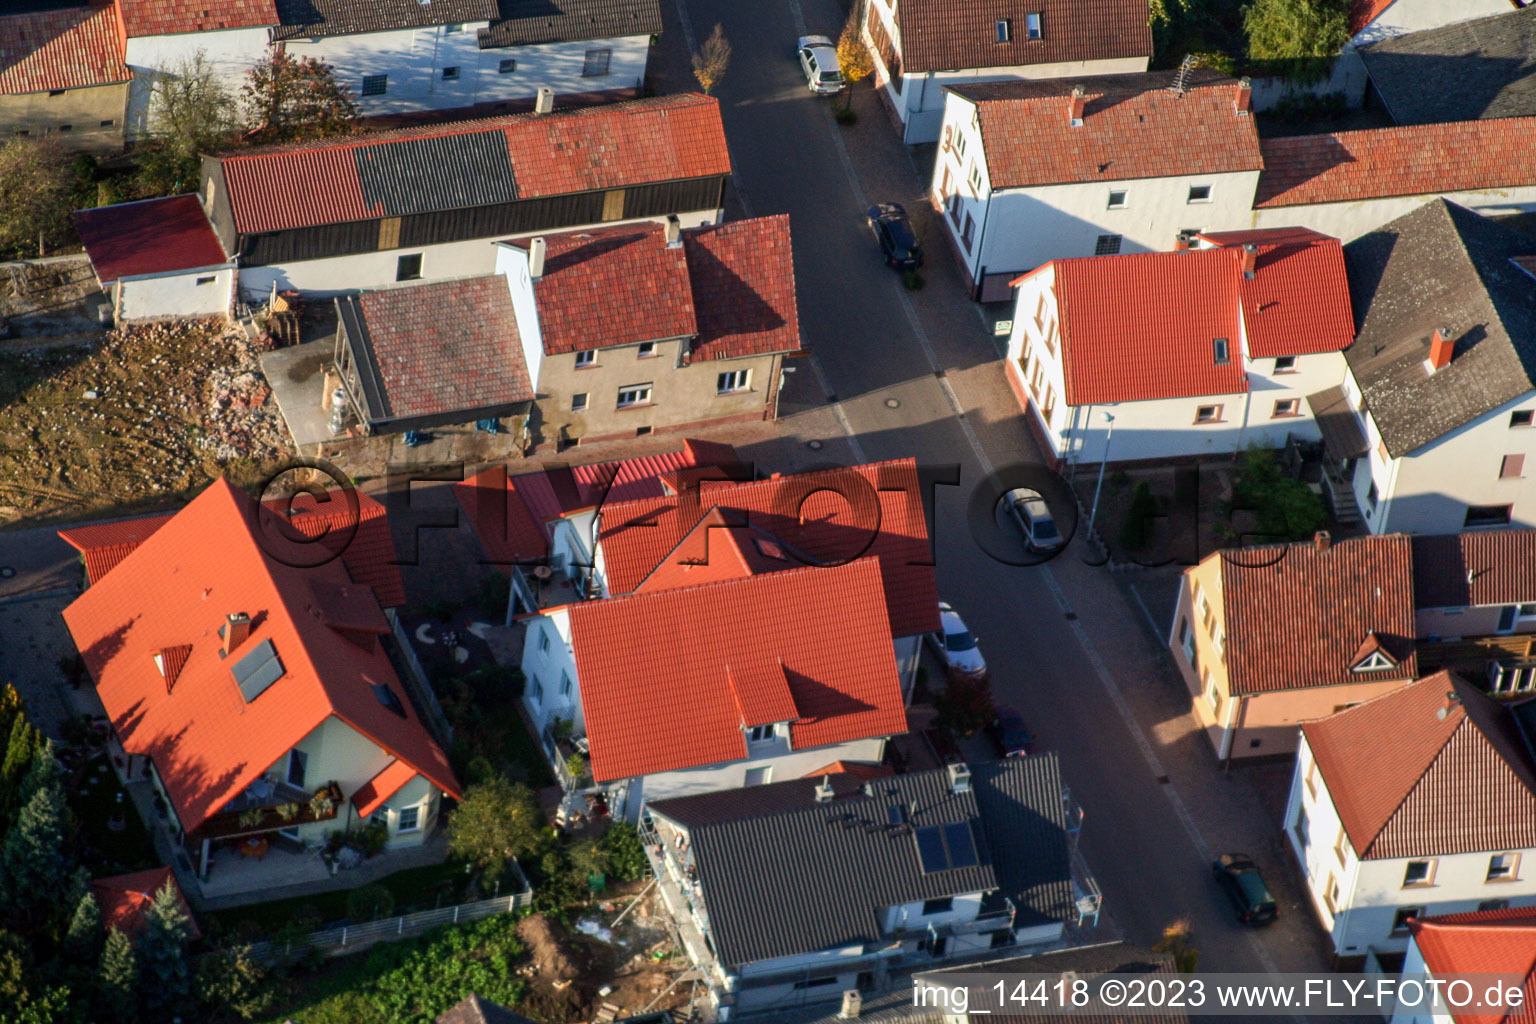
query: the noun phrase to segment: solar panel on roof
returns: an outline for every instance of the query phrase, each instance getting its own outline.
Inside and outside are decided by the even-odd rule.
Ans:
[[[927,826],[916,830],[915,835],[922,869],[925,874],[947,869],[949,866],[941,826]]]
[[[974,866],[979,862],[969,823],[962,822],[944,825],[945,838],[948,849],[950,866],[956,868]]]
[[[270,639],[262,641],[251,651],[233,664],[231,671],[246,703],[251,703],[284,674],[285,670]]]

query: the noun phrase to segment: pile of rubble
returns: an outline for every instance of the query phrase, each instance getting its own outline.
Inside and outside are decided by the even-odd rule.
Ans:
[[[277,458],[287,449],[284,425],[269,386],[260,368],[257,346],[250,341],[242,328],[235,326],[226,331],[220,340],[229,344],[235,357],[233,364],[216,368],[209,376],[204,421],[205,432],[198,439],[198,446],[220,460],[242,458],[262,461]]]

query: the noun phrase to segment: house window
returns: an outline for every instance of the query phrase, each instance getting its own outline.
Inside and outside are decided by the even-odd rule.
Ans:
[[[1219,721],[1222,704],[1222,694],[1216,686],[1210,672],[1209,665],[1202,669],[1202,681],[1206,697],[1211,706],[1213,719]]]
[[[1340,903],[1340,895],[1339,886],[1336,878],[1330,873],[1327,885],[1324,891],[1324,902],[1331,915],[1337,915]]]
[[[1305,848],[1310,845],[1309,820],[1304,808],[1300,812],[1295,825],[1295,832],[1298,843],[1301,847]]]
[[[1517,479],[1523,477],[1523,468],[1524,454],[1515,454],[1504,456],[1501,463],[1500,479]]]
[[[1122,236],[1118,235],[1098,235],[1093,254],[1097,256],[1119,254],[1121,248]]]
[[[1228,364],[1230,360],[1229,339],[1225,338],[1215,338],[1213,341],[1213,362],[1217,365],[1224,365]]]
[[[1349,848],[1347,835],[1341,827],[1337,837],[1333,848],[1337,859],[1341,866],[1347,866],[1348,860],[1348,852]]]
[[[361,96],[385,95],[387,91],[388,74],[376,75],[364,76],[362,80]]]
[[[637,350],[637,358],[644,358],[651,357],[656,355],[656,343],[653,341],[647,341],[638,345]]]
[[[995,24],[996,36],[997,43],[1006,43],[1011,41],[1011,19],[997,19]]]
[[[763,767],[759,768],[750,768],[746,770],[744,778],[744,786],[748,787],[767,784],[771,778],[772,771],[771,767]]]
[[[750,742],[765,742],[774,739],[776,732],[776,726],[772,724],[751,727],[748,731],[748,738]]]
[[[1187,661],[1193,665],[1195,658],[1195,640],[1188,619],[1184,618],[1180,620],[1179,640]]]
[[[1304,777],[1304,781],[1309,795],[1315,800],[1317,796],[1317,766],[1315,760],[1311,760],[1308,764]]]
[[[1511,521],[1512,505],[1498,505],[1494,506],[1468,506],[1464,519],[1464,527],[1469,528],[1508,525]]]
[[[973,193],[979,197],[982,186],[982,174],[979,163],[973,163],[971,169],[968,180]]]
[[[1202,203],[1211,201],[1211,186],[1207,185],[1196,185],[1189,188],[1187,202],[1190,203]]]
[[[104,128],[108,128],[114,126],[116,120],[110,119],[99,121],[99,127]]]
[[[420,827],[420,806],[414,806],[400,809],[398,825],[396,831],[400,833],[418,831]]]
[[[568,697],[571,691],[572,681],[568,673],[563,670],[561,674],[560,696],[564,697]]]
[[[196,278],[195,282],[197,286],[202,286],[214,283],[216,280],[216,276],[203,276]]]
[[[442,69],[442,80],[447,81],[457,81],[460,77],[460,66],[449,66]]]
[[[1292,398],[1275,401],[1272,418],[1283,418],[1300,416],[1299,398]]]
[[[750,369],[743,369],[717,374],[717,394],[723,394],[748,390]]]
[[[444,34],[455,34],[463,31],[463,23],[449,23],[444,25],[443,30]]]
[[[927,916],[952,912],[953,906],[953,897],[944,897],[925,900],[922,907],[922,916]]]
[[[611,48],[586,50],[582,77],[601,77],[609,74],[611,55]]]
[[[617,398],[617,406],[621,408],[645,404],[649,403],[651,399],[652,387],[651,383],[644,383],[625,386],[619,390]]]
[[[1027,38],[1030,40],[1038,40],[1042,38],[1042,13],[1026,13],[1026,24]]]
[[[504,58],[499,61],[498,70],[499,74],[504,74],[511,73],[516,71],[517,63],[514,58]]]
[[[1398,909],[1394,915],[1390,936],[1400,936],[1408,933],[1408,920],[1421,916],[1423,911],[1422,907],[1404,907]]]
[[[1478,912],[1483,912],[1503,910],[1508,908],[1510,902],[1506,899],[1492,899],[1479,902],[1477,909]]]
[[[1509,424],[1510,428],[1529,427],[1533,425],[1533,417],[1536,417],[1536,413],[1531,410],[1518,410],[1511,413]]]
[[[796,981],[793,985],[794,990],[803,990],[815,988],[825,987],[838,984],[841,979],[837,976],[828,977]]]
[[[307,755],[302,751],[295,749],[290,751],[287,772],[287,782],[291,785],[301,788],[305,788],[306,778]]]
[[[1124,209],[1127,205],[1127,192],[1123,190],[1110,190],[1109,195],[1107,209]]]
[[[1275,359],[1273,372],[1277,374],[1294,372],[1296,364],[1296,356],[1287,356],[1285,357],[1278,357]]]
[[[420,279],[422,275],[422,253],[400,256],[397,261],[396,281],[407,281]]]
[[[1379,494],[1377,486],[1373,479],[1368,487],[1367,496],[1368,509],[1374,512],[1379,500]]]
[[[971,215],[968,211],[965,216],[965,220],[962,235],[962,241],[968,253],[971,249],[972,245],[972,236],[974,228],[974,222]]]
[[[1519,853],[1508,852],[1495,854],[1490,857],[1485,881],[1516,881],[1519,861]]]
[[[1403,887],[1432,885],[1434,861],[1430,860],[1412,860],[1407,863],[1404,875]]]
[[[588,400],[588,393],[577,393],[572,395],[571,404],[571,409],[574,413],[583,411],[587,408]]]
[[[586,350],[575,353],[575,365],[577,369],[593,366],[595,363],[596,350]]]
[[[531,698],[535,704],[542,704],[542,680],[535,675],[532,680],[532,686],[530,692]]]
[[[547,652],[550,645],[549,631],[541,625],[539,633],[539,648],[540,652]]]
[[[1222,405],[1206,405],[1197,407],[1195,423],[1209,423],[1220,422],[1222,410]]]

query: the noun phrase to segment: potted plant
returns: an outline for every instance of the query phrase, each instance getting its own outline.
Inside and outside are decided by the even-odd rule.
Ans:
[[[312,796],[309,802],[309,809],[316,819],[322,818],[332,813],[335,807],[335,801],[328,787],[323,787]]]
[[[276,810],[281,819],[285,822],[291,822],[302,812],[299,804],[295,802],[288,802],[278,806]]]
[[[587,766],[586,761],[579,753],[571,753],[565,761],[565,766],[568,773],[573,779],[578,781],[584,778]]]
[[[240,827],[247,830],[259,827],[265,816],[263,809],[253,808],[245,811],[241,812],[238,819]]]

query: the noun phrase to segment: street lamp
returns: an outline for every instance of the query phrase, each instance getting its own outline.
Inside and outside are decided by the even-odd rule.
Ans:
[[[1115,417],[1107,411],[1103,413],[1108,426],[1104,449],[1101,460],[1088,526],[1088,536],[1092,537],[1103,481],[1113,434]]]

